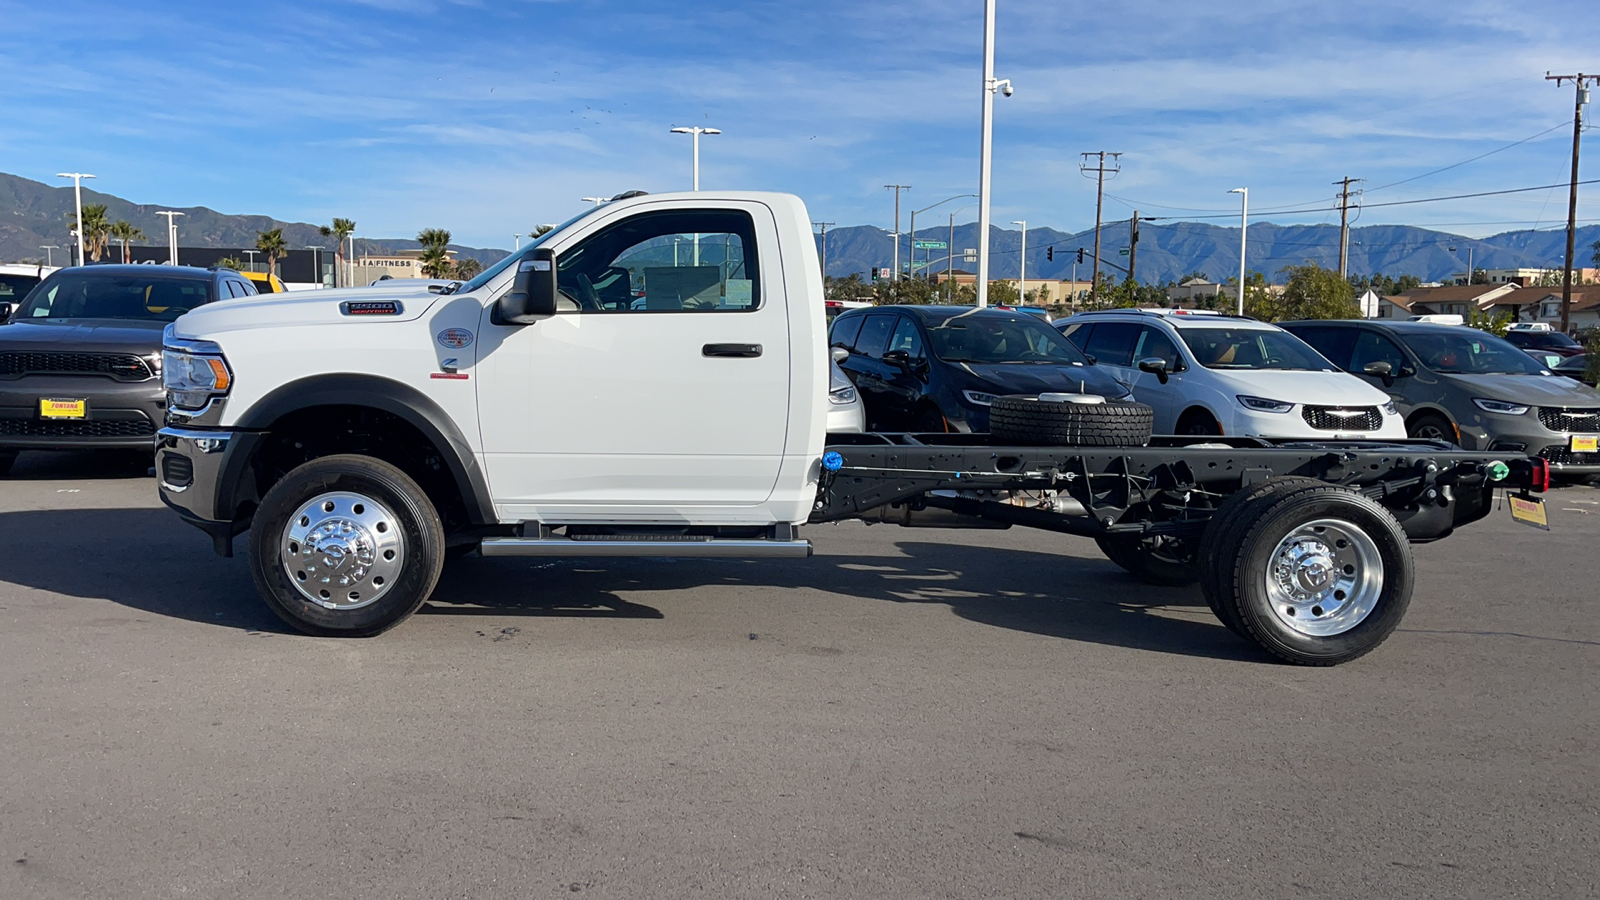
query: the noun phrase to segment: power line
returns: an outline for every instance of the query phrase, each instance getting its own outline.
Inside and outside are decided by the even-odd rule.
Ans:
[[[1422,174],[1374,188],[1368,189],[1369,192],[1381,190],[1407,183],[1459,167],[1526,143],[1567,125],[1568,121],[1563,121],[1551,127],[1528,137],[1503,146],[1463,161],[1437,169]]]

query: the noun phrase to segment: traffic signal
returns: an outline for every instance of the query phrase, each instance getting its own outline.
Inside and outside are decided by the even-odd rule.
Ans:
[[[1084,249],[1080,247],[1081,248],[1077,248],[1077,264],[1083,264],[1084,260]]]
[[[1051,247],[1047,247],[1047,261],[1053,261],[1054,249],[1052,245]]]

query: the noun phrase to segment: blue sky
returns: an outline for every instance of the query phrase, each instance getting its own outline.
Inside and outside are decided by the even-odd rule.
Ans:
[[[624,0],[380,0],[234,4],[3,2],[1,170],[49,182],[57,171],[96,172],[95,187],[137,202],[192,205],[304,222],[353,217],[362,236],[398,237],[441,226],[469,245],[509,247],[514,233],[571,216],[587,195],[688,188],[690,141],[668,127],[700,124],[725,131],[702,141],[702,188],[791,190],[806,199],[816,220],[891,226],[891,181],[912,185],[905,210],[976,190],[982,0],[656,3]],[[1123,172],[1107,186],[1106,217],[1230,215],[1238,206],[1230,187],[1249,185],[1253,221],[1335,222],[1333,180],[1362,176],[1371,203],[1566,182],[1573,92],[1545,82],[1545,72],[1600,71],[1600,8],[1592,0],[1299,3],[1295,2],[999,2],[996,75],[1014,81],[1016,96],[996,100],[993,220],[1079,231],[1094,224],[1094,184],[1077,171],[1080,151],[1121,150]],[[1564,224],[1565,188],[1490,198],[1362,210],[1358,223],[1406,222],[1474,235]],[[977,216],[959,200],[925,214],[928,224]],[[1600,178],[1600,129],[1592,130],[1583,178]],[[1580,204],[1580,219],[1600,221],[1600,184]],[[1525,143],[1435,175],[1425,174],[1543,132]]]

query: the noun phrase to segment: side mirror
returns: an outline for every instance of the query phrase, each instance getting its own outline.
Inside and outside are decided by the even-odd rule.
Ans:
[[[1083,354],[1088,364],[1092,366],[1097,364],[1097,357],[1091,353],[1085,352]]]
[[[884,362],[904,368],[910,367],[910,356],[908,352],[904,350],[892,350],[884,353],[881,358]]]
[[[532,257],[518,262],[512,288],[495,303],[492,320],[496,325],[527,325],[552,316],[556,313],[557,282],[555,256],[551,249],[540,247],[535,250]]]
[[[1386,387],[1392,386],[1395,380],[1393,367],[1388,361],[1373,361],[1364,366],[1362,373],[1369,376],[1381,378]]]
[[[6,300],[6,302],[0,302],[0,323],[8,322],[14,310],[14,304]]]
[[[1141,371],[1156,375],[1160,383],[1164,385],[1168,383],[1170,376],[1166,360],[1159,358],[1152,357],[1139,360],[1137,366]]]
[[[849,358],[850,354],[849,350],[844,346],[836,344],[832,346],[830,353],[832,360],[836,363],[843,363]]]

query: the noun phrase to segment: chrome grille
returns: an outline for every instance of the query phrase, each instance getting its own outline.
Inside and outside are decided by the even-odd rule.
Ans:
[[[1380,411],[1375,407],[1334,407],[1307,405],[1302,408],[1302,417],[1313,429],[1342,432],[1355,432],[1376,431],[1381,427],[1382,419]]]
[[[36,374],[101,374],[125,381],[141,381],[154,377],[154,373],[148,361],[136,355],[59,352],[28,352],[10,351],[0,353],[0,377],[17,377]]]
[[[1590,408],[1559,408],[1541,407],[1537,410],[1540,423],[1552,431],[1589,433],[1600,434],[1600,409]]]

